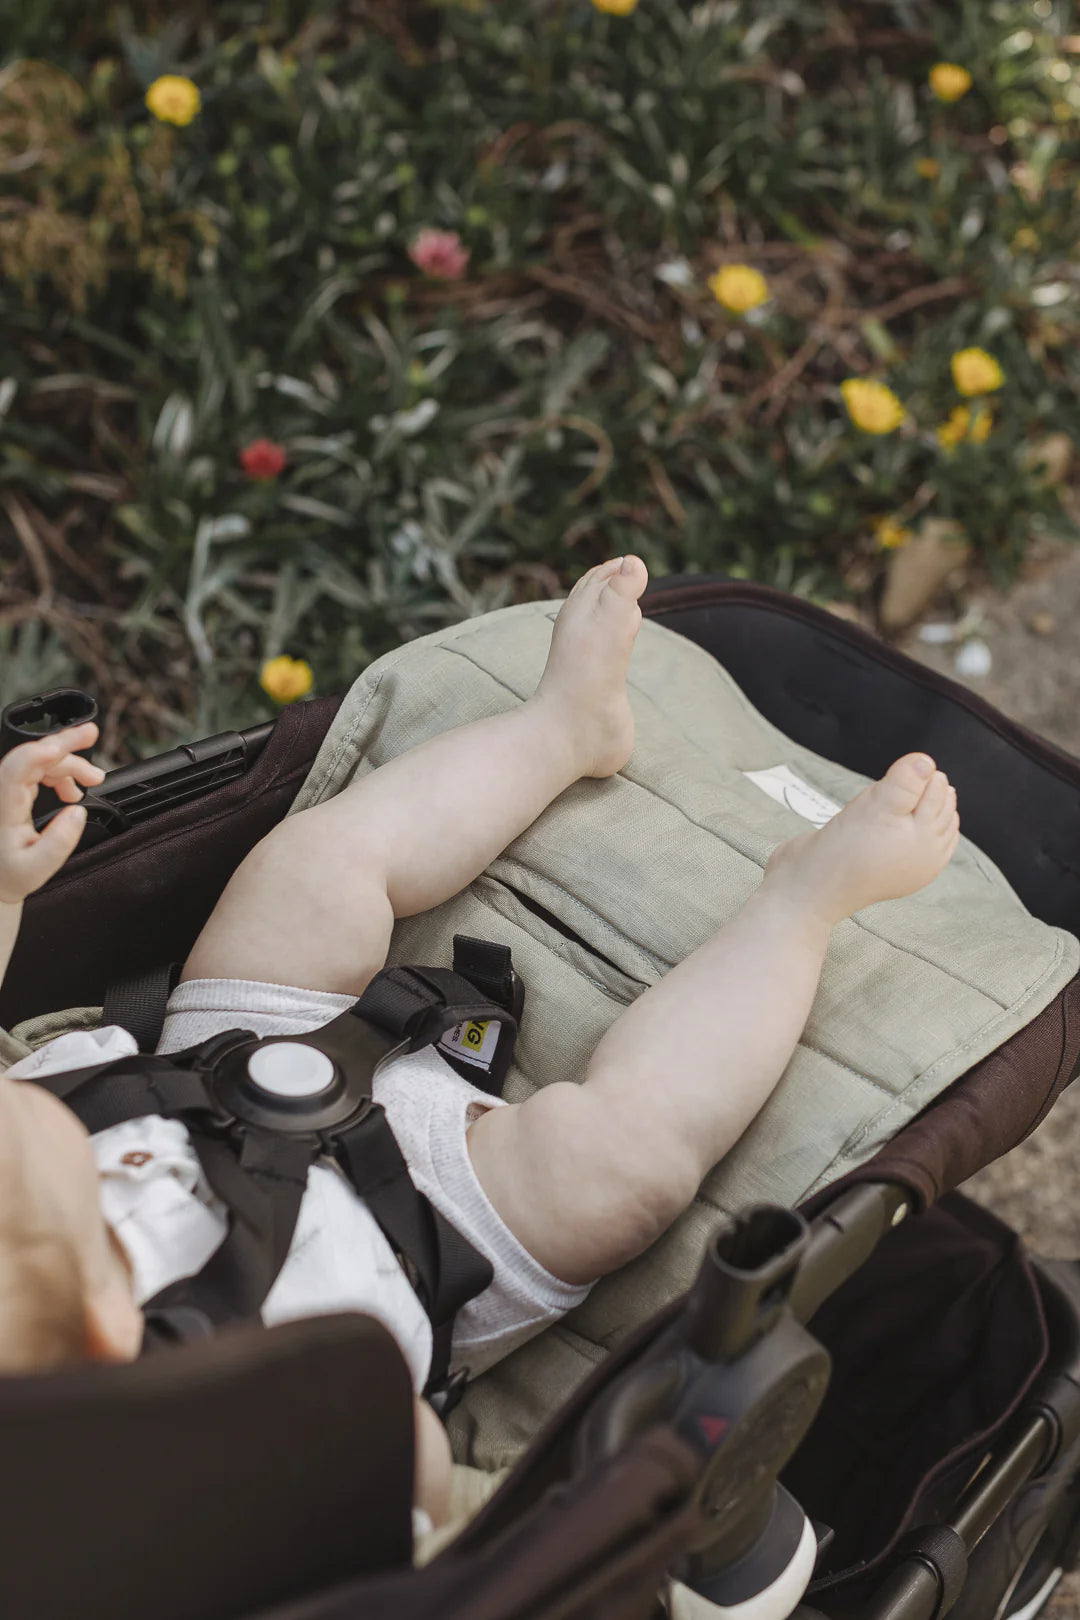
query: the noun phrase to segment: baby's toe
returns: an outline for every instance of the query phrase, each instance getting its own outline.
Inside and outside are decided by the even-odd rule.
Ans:
[[[904,756],[894,762],[877,785],[889,808],[896,814],[911,814],[924,796],[934,773],[933,761],[925,754],[913,753]]]
[[[620,565],[604,580],[609,591],[627,601],[636,601],[642,594],[648,582],[648,574],[646,566],[640,558],[631,554],[623,558]]]
[[[936,827],[950,807],[949,792],[950,785],[944,772],[939,770],[934,772],[914,813],[916,821],[921,825],[927,827]]]
[[[572,587],[569,594],[579,596],[586,592],[595,579],[599,571],[603,567],[610,566],[610,564],[600,564],[592,567],[579,577]]]
[[[947,789],[937,818],[940,825],[950,827],[955,823],[958,827],[959,821],[957,806],[957,796],[956,789],[950,784]]]

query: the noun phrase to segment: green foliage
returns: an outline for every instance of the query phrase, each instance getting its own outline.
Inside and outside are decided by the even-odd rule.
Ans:
[[[21,634],[34,601],[47,602],[42,658],[69,657],[106,703],[115,757],[272,712],[256,681],[262,660],[286,651],[313,664],[317,691],[333,691],[399,640],[527,596],[554,596],[601,556],[635,549],[656,573],[722,569],[824,596],[869,590],[882,563],[871,525],[882,516],[958,518],[991,569],[1007,574],[1034,533],[1073,533],[1054,488],[1029,468],[1030,448],[1051,431],[1077,433],[1078,158],[1073,6],[1058,0],[853,0],[643,0],[630,17],[603,16],[586,0],[357,0],[350,6],[228,0],[176,10],[27,0],[7,25],[0,95],[0,514],[7,513],[0,633]],[[949,358],[972,345],[987,349],[1005,372],[987,441],[944,449],[935,432],[958,403]],[[865,375],[889,383],[909,419],[887,436],[860,431],[845,411],[840,382]],[[460,281],[422,276],[407,250],[424,226],[458,232],[471,257]],[[184,128],[157,122],[142,97],[160,73],[183,73],[199,87],[202,111]],[[706,284],[720,264],[758,268],[770,299],[744,315],[723,308]],[[261,436],[285,445],[289,464],[275,481],[251,482],[237,453]],[[933,95],[926,74],[940,61],[964,65],[973,88],[951,105]]]

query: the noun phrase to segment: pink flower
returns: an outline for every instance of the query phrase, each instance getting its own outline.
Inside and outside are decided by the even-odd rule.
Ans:
[[[266,481],[275,479],[286,466],[288,458],[284,446],[263,438],[254,441],[239,451],[239,458],[244,471],[251,480]]]
[[[429,277],[447,280],[461,279],[468,265],[469,253],[456,232],[430,228],[425,228],[419,232],[408,250],[413,263]]]

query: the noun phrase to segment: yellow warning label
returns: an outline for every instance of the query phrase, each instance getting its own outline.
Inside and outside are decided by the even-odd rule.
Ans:
[[[460,1023],[442,1037],[439,1044],[444,1050],[478,1065],[487,1068],[491,1062],[498,1039],[501,1026],[498,1020],[473,1020]]]

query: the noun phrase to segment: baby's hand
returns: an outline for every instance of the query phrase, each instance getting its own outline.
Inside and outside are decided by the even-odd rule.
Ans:
[[[86,810],[77,802],[81,797],[77,783],[87,787],[99,785],[106,773],[73,751],[91,746],[99,736],[96,723],[86,722],[37,741],[19,745],[0,758],[0,903],[16,904],[43,885],[60,868],[77,845],[86,821]],[[40,784],[48,784],[67,805],[38,833],[32,823],[33,804]]]

